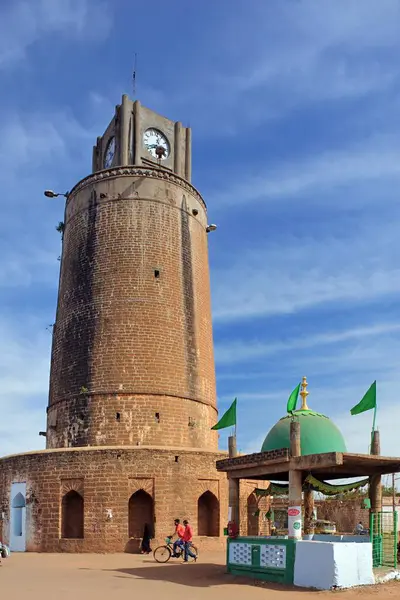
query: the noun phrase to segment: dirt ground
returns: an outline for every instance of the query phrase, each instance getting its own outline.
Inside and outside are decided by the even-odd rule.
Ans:
[[[155,563],[151,556],[131,555],[125,554],[109,555],[27,554],[12,554],[10,558],[2,561],[0,569],[0,593],[2,597],[25,598],[32,600],[125,600],[135,598],[173,600],[180,598],[191,600],[256,600],[268,598],[268,600],[293,600],[307,594],[323,599],[341,596],[344,600],[361,600],[361,594],[368,599],[381,600],[400,599],[400,582],[351,590],[346,592],[321,592],[292,588],[285,588],[275,585],[232,577],[225,573],[224,553],[210,554],[199,558],[199,562],[185,564],[180,561],[164,565]]]

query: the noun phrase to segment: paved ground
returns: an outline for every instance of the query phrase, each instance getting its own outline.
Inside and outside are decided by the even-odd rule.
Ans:
[[[28,554],[14,554],[8,559],[3,561],[0,571],[0,597],[35,600],[132,600],[133,598],[147,600],[262,600],[301,600],[310,596],[315,596],[322,600],[339,596],[345,600],[361,600],[361,593],[369,600],[400,600],[400,582],[343,592],[316,592],[291,588],[284,589],[280,587],[266,584],[256,585],[251,581],[232,577],[226,574],[223,564],[224,557],[223,553],[205,555],[197,564],[177,562],[160,565],[154,562],[152,557],[122,554],[115,555]]]

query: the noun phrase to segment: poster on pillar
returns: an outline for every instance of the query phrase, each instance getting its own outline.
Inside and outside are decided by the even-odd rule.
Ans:
[[[288,534],[290,538],[301,539],[302,535],[302,523],[301,506],[294,506],[288,508]]]

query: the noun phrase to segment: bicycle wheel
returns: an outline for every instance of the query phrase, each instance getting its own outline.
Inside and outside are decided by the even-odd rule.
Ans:
[[[155,549],[153,553],[154,559],[159,563],[166,563],[170,559],[172,554],[170,549],[169,547],[164,545],[165,546],[160,546]]]

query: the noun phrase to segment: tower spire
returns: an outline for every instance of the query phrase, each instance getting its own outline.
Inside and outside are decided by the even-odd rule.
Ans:
[[[307,392],[307,388],[308,384],[305,375],[302,379],[302,381],[300,395],[302,398],[302,403],[301,410],[309,410],[309,408],[307,404],[307,397],[309,394],[308,390]]]
[[[135,53],[134,56],[134,61],[132,77],[132,83],[133,99],[135,99],[136,93],[136,81],[137,61],[137,53]]]

